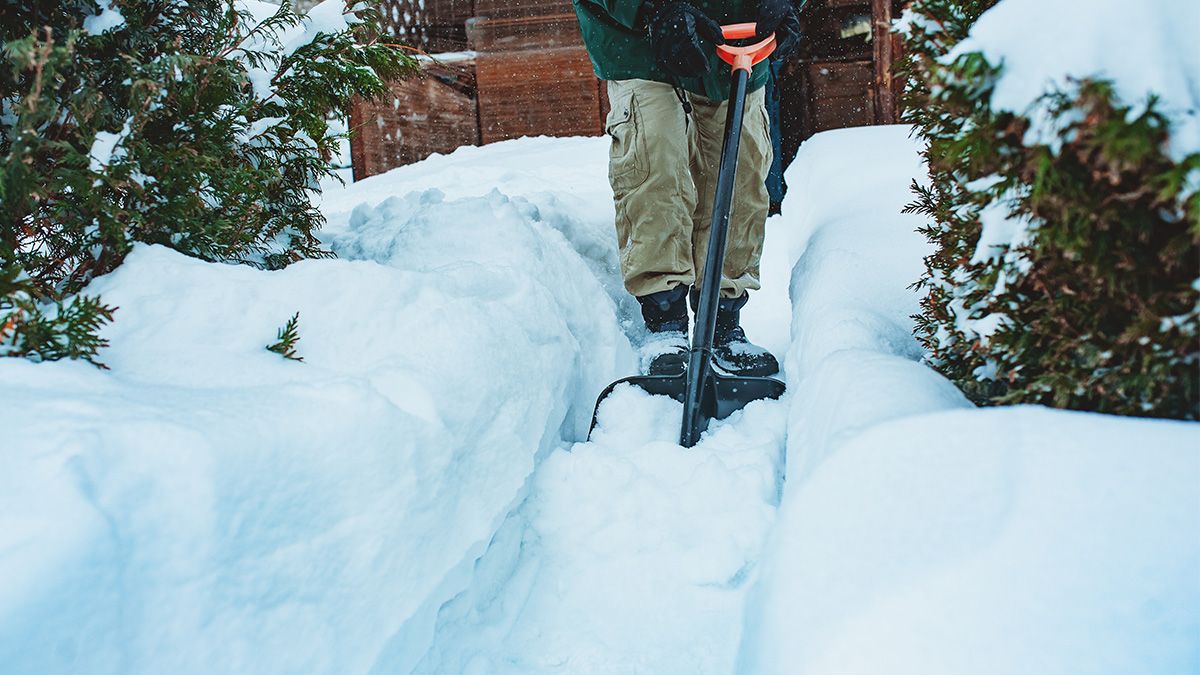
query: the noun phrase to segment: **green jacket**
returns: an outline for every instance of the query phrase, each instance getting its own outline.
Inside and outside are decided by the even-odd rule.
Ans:
[[[654,55],[644,28],[636,28],[637,14],[644,0],[573,0],[583,37],[597,77],[604,80],[641,79],[677,84],[686,90],[714,100],[724,100],[730,97],[730,67],[717,56],[715,49],[709,55],[710,71],[701,77],[675,79],[656,65]],[[692,4],[722,25],[756,20],[757,0],[692,0]],[[753,91],[765,85],[768,75],[768,66],[766,60],[753,68],[748,91]]]

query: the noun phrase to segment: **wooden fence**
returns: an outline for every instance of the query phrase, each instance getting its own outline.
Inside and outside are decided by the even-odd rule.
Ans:
[[[356,102],[351,110],[353,171],[356,180],[463,146],[488,143],[529,135],[596,135],[602,133],[607,104],[602,84],[595,78],[583,44],[570,0],[377,0],[387,36],[429,54],[424,63],[425,76],[394,83],[391,96],[380,102]],[[834,128],[895,122],[897,85],[892,71],[900,43],[888,31],[903,2],[899,0],[812,0],[805,14],[806,36],[801,53],[785,66],[778,82],[782,109],[785,159],[793,156],[800,142],[817,132]]]

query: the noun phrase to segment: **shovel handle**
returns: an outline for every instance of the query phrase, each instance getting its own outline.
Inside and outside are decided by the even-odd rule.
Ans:
[[[732,66],[733,70],[744,70],[749,72],[753,66],[765,59],[773,52],[776,46],[776,37],[772,35],[753,45],[738,47],[727,45],[717,45],[717,51],[720,58]],[[723,37],[727,40],[753,38],[757,34],[756,23],[742,23],[721,26]]]

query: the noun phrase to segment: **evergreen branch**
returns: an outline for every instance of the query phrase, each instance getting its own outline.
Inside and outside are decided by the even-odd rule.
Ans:
[[[287,359],[302,362],[305,360],[296,351],[296,346],[300,338],[298,331],[298,323],[299,313],[297,311],[277,333],[277,341],[267,346],[267,350],[280,355]]]

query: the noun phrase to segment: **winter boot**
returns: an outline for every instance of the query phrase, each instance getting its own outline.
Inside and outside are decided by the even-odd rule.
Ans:
[[[712,355],[714,365],[730,374],[740,376],[765,377],[779,373],[778,360],[767,350],[749,341],[740,323],[740,310],[748,302],[748,293],[744,293],[738,298],[721,298],[719,302]]]
[[[689,348],[687,338],[688,319],[687,306],[687,286],[680,285],[669,290],[638,297],[642,313],[649,335],[639,351],[642,372],[648,375],[678,376],[685,372]]]

